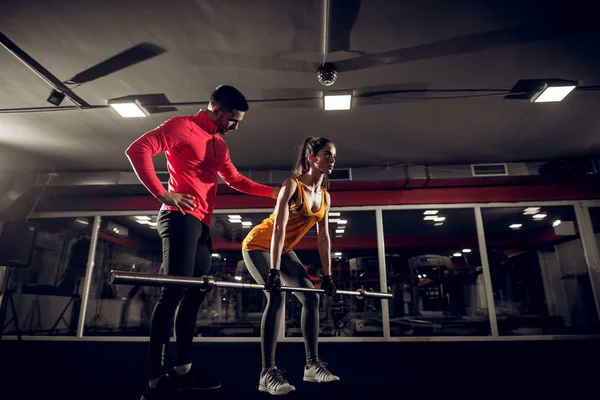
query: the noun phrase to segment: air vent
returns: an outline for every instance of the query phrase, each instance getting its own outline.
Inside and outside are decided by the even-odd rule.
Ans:
[[[507,167],[506,164],[471,164],[472,172],[472,176],[504,176],[508,175]]]
[[[351,169],[347,168],[349,169],[334,169],[330,175],[329,174],[328,179],[331,181],[348,181],[352,180],[351,173]]]

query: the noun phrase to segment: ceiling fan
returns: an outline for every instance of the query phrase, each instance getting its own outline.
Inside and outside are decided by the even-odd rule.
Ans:
[[[325,88],[319,89],[294,88],[280,89],[266,89],[261,92],[262,98],[248,101],[252,103],[265,103],[272,107],[323,107],[324,92],[330,91],[340,74],[349,72],[436,58],[470,53],[600,31],[600,26],[587,17],[550,19],[525,25],[479,33],[459,36],[421,45],[372,54],[351,48],[351,36],[362,5],[362,0],[324,0],[321,4],[314,2],[299,3],[290,16],[294,31],[290,53],[305,50],[316,52],[316,43],[306,44],[305,38],[298,37],[302,32],[317,29],[314,16],[322,12],[323,18],[322,62],[285,58],[286,53],[276,53],[273,57],[212,51],[192,52],[188,56],[201,65],[210,65],[292,72],[313,73]],[[352,106],[394,103],[425,100],[507,96],[514,99],[521,98],[526,94],[520,91],[523,85],[517,85],[511,89],[504,88],[460,89],[436,90],[430,87],[431,82],[403,82],[383,85],[356,87],[346,91],[352,93]],[[352,57],[333,62],[326,61],[331,53],[348,54]]]
[[[588,17],[573,19],[561,17],[520,26],[455,37],[417,46],[387,51],[375,54],[369,54],[351,48],[351,34],[360,12],[361,0],[324,0],[323,55],[323,62],[318,64],[294,60],[275,60],[270,62],[254,59],[260,68],[299,72],[316,72],[318,81],[327,88],[334,85],[339,75],[343,73],[442,57],[483,51],[503,47],[542,41],[600,31],[600,27]],[[501,96],[510,99],[521,99],[540,89],[546,80],[524,80],[519,82],[511,89],[457,89],[435,90],[430,87],[431,82],[419,82],[357,87],[346,91],[352,94],[352,106],[393,103],[437,99],[446,99]],[[262,90],[263,98],[272,99],[275,107],[322,107],[324,91],[315,89],[290,89]],[[335,52],[355,53],[357,56],[333,62],[326,62],[327,55]],[[252,61],[246,58],[244,66],[252,68]],[[597,87],[578,87],[582,90],[597,90]],[[524,83],[528,83],[528,91],[524,92]]]
[[[77,74],[66,81],[62,82],[6,36],[0,32],[0,44],[4,47],[12,54],[48,83],[53,88],[50,95],[47,100],[52,104],[59,106],[65,97],[69,98],[77,108],[96,108],[73,92],[73,89],[81,85],[98,79],[155,57],[165,52],[165,49],[150,43],[142,43],[125,50]],[[54,108],[58,110],[66,107]],[[12,110],[1,110],[4,112]]]

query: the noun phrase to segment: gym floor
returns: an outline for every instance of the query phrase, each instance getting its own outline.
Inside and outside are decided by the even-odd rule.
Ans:
[[[589,397],[589,392],[597,392],[595,366],[598,360],[600,339],[567,340],[466,342],[320,343],[320,354],[331,370],[342,378],[341,382],[325,385],[302,383],[302,373],[304,349],[302,343],[280,343],[277,352],[278,366],[288,371],[288,380],[297,388],[287,398],[331,399],[335,397],[368,399],[389,398],[437,398],[457,395],[461,398],[485,398],[500,395],[512,398],[567,395],[572,399]],[[139,399],[145,379],[147,342],[39,341],[23,341],[1,340],[0,345],[0,398],[11,400],[50,398],[55,395],[61,399]],[[195,365],[208,375],[221,379],[223,386],[220,390],[200,393],[193,398],[267,398],[271,396],[257,391],[260,362],[260,343],[196,343],[195,348]],[[173,357],[171,348],[168,361]]]

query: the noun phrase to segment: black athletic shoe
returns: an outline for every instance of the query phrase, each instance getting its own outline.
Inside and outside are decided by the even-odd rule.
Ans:
[[[221,382],[215,379],[212,379],[199,374],[192,370],[185,374],[180,375],[175,371],[173,370],[168,374],[170,378],[172,387],[176,390],[210,390],[219,389],[221,386]]]
[[[172,393],[172,385],[171,378],[167,375],[163,375],[159,380],[155,388],[151,388],[147,382],[140,400],[164,400],[168,399]]]

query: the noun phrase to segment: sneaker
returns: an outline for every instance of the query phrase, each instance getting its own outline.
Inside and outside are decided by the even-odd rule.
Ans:
[[[174,389],[179,391],[184,390],[213,390],[221,387],[221,382],[217,380],[199,374],[192,370],[185,374],[181,375],[173,370],[168,373],[171,380],[171,385]]]
[[[259,382],[259,386],[258,390],[261,392],[267,392],[272,395],[283,395],[287,394],[295,389],[295,387],[289,384],[289,383],[285,377],[285,371],[276,367],[273,367],[268,369],[266,373],[261,375]]]
[[[143,392],[140,400],[155,400],[168,399],[172,389],[171,380],[168,375],[162,375],[157,384],[154,388],[150,387],[147,382]]]
[[[338,381],[341,379],[339,377],[333,374],[326,368],[327,364],[323,362],[319,361],[309,367],[305,366],[304,373],[304,381],[310,382],[321,383]]]

